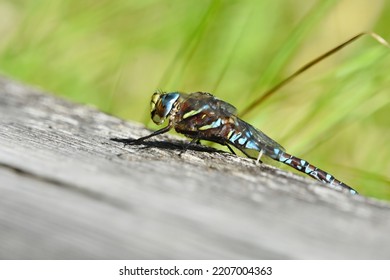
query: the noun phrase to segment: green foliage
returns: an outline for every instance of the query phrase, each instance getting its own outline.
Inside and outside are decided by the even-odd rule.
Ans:
[[[183,1],[179,0],[115,1],[102,0],[98,1],[0,0],[0,71],[4,74],[45,89],[78,102],[92,104],[107,112],[126,118],[149,124],[149,98],[158,87],[167,91],[208,91],[242,109],[268,89],[307,62],[360,32],[373,30],[389,41],[390,4],[385,1],[260,1],[253,0],[235,1]],[[369,37],[364,38],[317,65],[283,88],[244,118],[285,146],[288,152],[306,159],[354,187],[364,195],[390,200],[390,95],[390,78],[389,74],[390,51]]]

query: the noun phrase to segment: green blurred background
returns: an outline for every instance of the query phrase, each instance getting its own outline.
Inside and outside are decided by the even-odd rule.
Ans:
[[[150,95],[158,88],[168,91],[207,91],[235,105],[239,112],[268,89],[312,59],[362,31],[374,31],[390,41],[390,1],[373,0],[361,1],[305,1],[301,0],[287,1],[212,1],[103,0],[99,1],[0,0],[0,70],[1,74],[41,88],[77,102],[92,104],[102,110],[126,119],[142,122],[152,129],[157,129],[149,120]],[[389,74],[390,50],[367,36],[306,72],[250,112],[245,118],[284,146],[288,152],[304,158],[354,187],[363,195],[390,200],[390,79]]]

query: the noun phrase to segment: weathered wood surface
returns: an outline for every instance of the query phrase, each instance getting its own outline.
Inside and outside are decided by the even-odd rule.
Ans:
[[[126,146],[110,141],[109,137],[139,137],[150,133],[140,125],[123,121],[88,107],[72,104],[5,79],[0,79],[0,259],[85,259],[136,259],[140,258],[185,259],[242,259],[255,258],[278,259],[343,259],[390,258],[390,209],[388,204],[331,190],[310,179],[305,179],[265,165],[257,166],[250,160],[205,148],[193,149],[182,153],[180,147],[183,142],[176,137],[163,135],[142,146]]]

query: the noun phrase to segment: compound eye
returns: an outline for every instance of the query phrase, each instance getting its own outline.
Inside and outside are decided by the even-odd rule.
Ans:
[[[177,99],[178,99],[180,95],[178,92],[166,93],[161,93],[157,92],[153,94],[151,101],[151,117],[153,121],[154,122],[159,125],[163,123],[167,117],[171,112]]]

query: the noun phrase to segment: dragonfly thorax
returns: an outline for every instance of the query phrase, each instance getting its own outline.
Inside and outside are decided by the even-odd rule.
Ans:
[[[151,102],[151,117],[154,123],[158,124],[158,125],[162,124],[165,120],[171,113],[175,103],[180,96],[181,95],[177,92],[166,93],[160,92],[156,92],[152,95]]]

